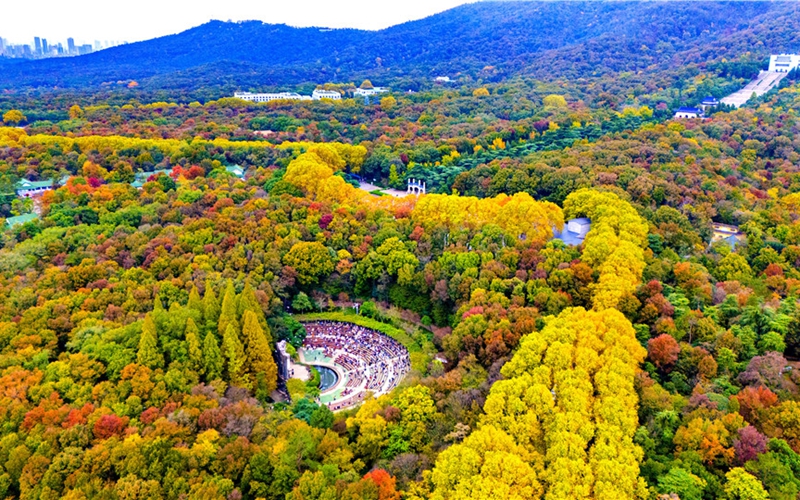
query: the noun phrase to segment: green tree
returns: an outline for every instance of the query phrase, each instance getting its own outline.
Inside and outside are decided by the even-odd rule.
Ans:
[[[299,292],[295,297],[292,302],[292,307],[295,311],[302,312],[308,312],[314,310],[314,306],[311,301],[307,294],[303,292]]]
[[[219,321],[220,309],[219,303],[209,280],[207,280],[205,286],[205,290],[203,298],[203,308],[206,331],[216,330],[218,319]]]
[[[245,373],[245,367],[246,359],[245,352],[237,331],[233,324],[228,324],[223,336],[222,345],[222,349],[226,362],[226,370],[229,383],[241,387],[249,388],[250,384]]]
[[[204,369],[204,362],[202,349],[200,341],[200,337],[199,330],[194,320],[190,317],[186,320],[185,337],[189,357],[189,361],[192,368],[199,373],[202,374]]]
[[[233,326],[235,331],[239,331],[239,325],[237,319],[237,299],[232,280],[228,280],[225,292],[223,299],[217,327],[219,334],[223,336],[223,352],[224,350],[224,339],[228,326]]]
[[[216,335],[213,331],[209,331],[206,335],[203,344],[203,363],[206,380],[211,381],[222,377],[224,366],[224,359],[218,343]]]
[[[681,500],[701,500],[706,483],[704,480],[691,473],[681,468],[672,468],[669,472],[658,480],[658,490],[662,493],[667,494],[674,493],[678,495]]]
[[[201,319],[204,319],[203,302],[202,298],[200,296],[196,286],[193,285],[190,291],[187,306],[198,314]]]
[[[152,369],[163,368],[164,364],[164,359],[163,355],[159,349],[156,326],[151,314],[147,314],[145,317],[138,346],[137,358],[137,362],[142,365]]]

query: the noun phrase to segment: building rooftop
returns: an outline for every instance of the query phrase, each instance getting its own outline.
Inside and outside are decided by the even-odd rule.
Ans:
[[[32,212],[28,214],[23,214],[18,216],[12,217],[6,219],[6,226],[9,228],[19,225],[23,224],[30,221],[37,220],[38,216]]]
[[[701,109],[693,107],[681,107],[676,111],[679,113],[689,113],[702,114],[703,112]]]
[[[17,185],[17,189],[33,189],[53,187],[53,180],[32,181],[25,179],[21,179]]]

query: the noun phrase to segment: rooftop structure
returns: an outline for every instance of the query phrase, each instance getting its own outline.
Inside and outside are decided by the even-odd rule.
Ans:
[[[16,192],[19,197],[31,197],[41,195],[41,194],[54,188],[65,184],[69,177],[65,176],[58,181],[49,180],[33,181],[26,179],[21,179],[16,186]]]
[[[229,166],[226,166],[225,168],[227,172],[241,179],[242,178],[244,177],[244,170],[241,166],[237,165],[233,165]]]
[[[723,241],[728,244],[731,248],[735,248],[746,236],[740,231],[738,226],[720,223],[712,223],[712,228],[713,232],[711,240],[711,244],[721,241]]]
[[[787,73],[800,66],[800,55],[796,54],[781,54],[777,55],[771,55],[770,58],[769,67],[768,71],[775,72]]]
[[[277,100],[310,100],[313,98],[309,96],[304,96],[294,92],[268,93],[235,92],[234,97],[240,99],[252,102],[269,102]]]
[[[680,107],[676,112],[674,116],[676,118],[687,118],[691,119],[696,118],[701,118],[705,115],[703,109],[692,107]]]
[[[24,214],[18,216],[12,217],[6,219],[6,227],[11,228],[15,226],[23,224],[30,221],[37,220],[38,216],[32,213]]]
[[[437,83],[448,83],[452,80],[447,76],[438,76],[433,80]]]
[[[341,100],[342,95],[339,92],[330,90],[317,89],[313,91],[311,98],[314,100],[328,99],[337,100]]]
[[[578,246],[582,244],[587,234],[591,228],[591,219],[585,218],[577,218],[567,221],[564,230],[560,232],[554,230],[554,238],[562,241],[566,244],[572,246]]]
[[[379,87],[375,87],[370,89],[356,89],[354,92],[354,96],[359,97],[367,97],[380,94],[389,92],[389,88]]]

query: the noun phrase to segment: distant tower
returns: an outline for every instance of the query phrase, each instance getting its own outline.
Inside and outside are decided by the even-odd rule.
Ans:
[[[42,45],[41,40],[38,36],[34,38],[35,46],[35,54],[40,55],[41,55],[42,51]]]
[[[75,43],[73,38],[68,38],[67,41],[68,48],[68,52],[70,55],[75,54],[76,50],[75,49]]]
[[[426,183],[421,180],[409,179],[407,187],[407,194],[414,194],[418,195],[422,194],[426,194]]]
[[[46,55],[49,51],[49,48],[47,40],[43,38],[41,41],[42,45],[42,54]]]

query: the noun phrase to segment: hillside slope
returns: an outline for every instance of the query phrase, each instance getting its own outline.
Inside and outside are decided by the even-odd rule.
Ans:
[[[521,72],[543,75],[584,76],[609,71],[641,69],[654,64],[679,64],[684,61],[736,56],[744,51],[761,55],[794,48],[800,26],[800,10],[795,3],[767,2],[483,2],[459,7],[421,20],[409,22],[376,32],[289,27],[253,21],[237,23],[214,21],[175,35],[117,47],[81,57],[33,61],[7,67],[0,81],[0,88],[41,87],[87,87],[120,80],[136,80],[147,86],[164,88],[223,84],[245,87],[351,80],[366,76],[389,79],[463,73],[501,78]],[[756,37],[769,43],[751,42]]]

